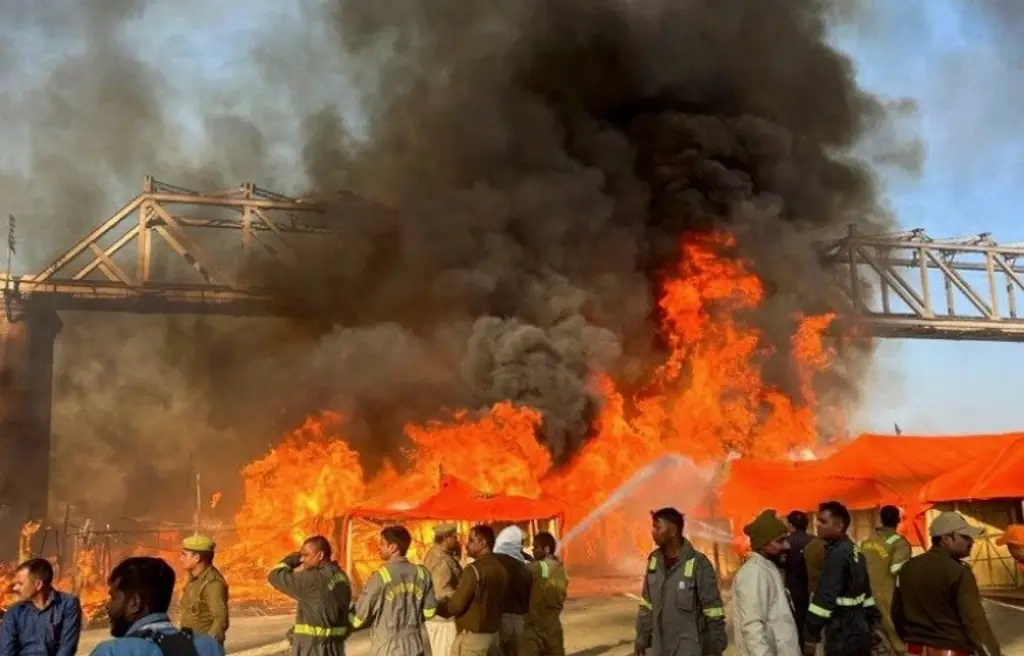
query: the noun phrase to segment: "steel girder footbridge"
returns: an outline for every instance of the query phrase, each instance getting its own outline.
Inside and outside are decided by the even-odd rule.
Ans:
[[[363,221],[392,211],[346,193],[326,198],[293,198],[247,183],[218,192],[200,192],[145,177],[142,192],[44,268],[33,275],[0,274],[7,319],[16,321],[22,310],[35,306],[51,310],[103,310],[116,312],[214,314],[242,316],[286,315],[288,310],[273,302],[269,293],[255,285],[246,274],[246,264],[262,256],[285,270],[304,265],[295,254],[296,241],[338,232],[338,220],[360,214]],[[920,229],[894,234],[864,234],[852,230],[841,239],[819,244],[819,256],[829,265],[846,297],[873,334],[880,337],[1024,341],[1024,319],[1020,315],[1024,295],[1024,244],[998,244],[987,234],[958,239],[933,239]],[[237,239],[224,239],[224,233],[236,233]]]

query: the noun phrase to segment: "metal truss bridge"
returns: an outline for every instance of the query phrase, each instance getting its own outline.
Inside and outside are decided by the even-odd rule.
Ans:
[[[384,216],[389,210],[347,194],[326,199],[292,198],[246,183],[229,190],[204,194],[146,177],[142,192],[37,274],[18,276],[0,273],[7,317],[16,320],[19,308],[38,305],[55,310],[103,310],[120,312],[217,314],[241,316],[276,316],[287,312],[247,276],[247,265],[261,258],[285,269],[302,266],[294,248],[299,241],[338,232],[338,215]],[[932,239],[920,229],[896,234],[868,235],[852,231],[844,238],[820,245],[820,255],[836,275],[838,283],[871,332],[880,337],[1024,341],[1024,319],[1019,314],[1024,292],[1024,245],[998,245],[986,234],[964,239]],[[224,231],[235,231],[241,239],[224,240]]]

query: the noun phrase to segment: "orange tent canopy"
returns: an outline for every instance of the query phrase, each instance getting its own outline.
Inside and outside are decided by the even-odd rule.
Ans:
[[[732,463],[729,477],[719,491],[719,507],[722,513],[733,518],[740,526],[766,507],[774,508],[781,514],[793,509],[812,510],[822,501],[835,499],[855,511],[891,504],[902,506],[908,519],[915,518],[912,542],[918,542],[925,533],[920,516],[926,508],[920,497],[922,488],[940,474],[977,459],[989,459],[1023,438],[1024,432],[989,436],[935,437],[895,436],[864,434],[842,445],[827,458],[813,461],[779,461],[773,462],[738,460]]]
[[[834,475],[871,478],[883,482],[885,486],[916,502],[921,487],[940,474],[976,458],[994,455],[1012,443],[1024,437],[1024,433],[1009,433],[1000,435],[940,437],[889,436],[874,434],[865,434],[842,446],[828,458],[817,462],[818,467]]]
[[[564,511],[560,503],[549,497],[534,499],[524,497],[500,495],[488,495],[453,477],[445,476],[442,480],[438,492],[411,508],[406,509],[394,507],[375,508],[371,507],[354,507],[346,515],[350,518],[409,520],[470,520],[483,522],[492,521],[520,522],[545,518],[562,518]]]
[[[926,503],[936,503],[963,500],[981,500],[1003,498],[1017,498],[1024,497],[1024,436],[1013,441],[995,453],[986,453],[935,477],[920,490],[919,501]]]

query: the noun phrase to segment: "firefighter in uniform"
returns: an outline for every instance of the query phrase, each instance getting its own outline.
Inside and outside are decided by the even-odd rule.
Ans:
[[[649,557],[641,593],[640,606],[636,624],[635,655],[642,656],[650,649],[650,656],[721,656],[728,644],[723,604],[714,567],[705,555],[695,550],[692,544],[683,538],[684,517],[675,508],[664,508],[652,513],[652,536],[658,547]]]
[[[888,505],[881,508],[880,513],[881,526],[869,537],[862,542],[860,549],[866,559],[872,595],[881,618],[883,632],[878,654],[896,655],[905,653],[905,646],[899,637],[892,622],[891,607],[896,577],[902,567],[912,556],[911,546],[907,540],[897,532],[900,519],[899,509],[894,506]]]
[[[343,656],[345,651],[345,641],[349,632],[348,618],[351,601],[351,585],[347,576],[336,563],[331,560],[331,546],[324,536],[313,536],[305,540],[300,551],[289,555],[269,572],[268,581],[274,588],[298,602],[295,626],[288,632],[293,656]]]
[[[435,616],[436,604],[431,579],[425,567],[410,563],[406,557],[413,538],[403,526],[388,526],[380,532],[380,557],[386,563],[372,574],[357,601],[349,620],[353,631],[371,627],[371,655],[376,656],[424,656],[427,652],[424,637],[425,621]]]
[[[228,607],[228,586],[223,576],[213,564],[216,543],[209,537],[197,534],[182,541],[180,561],[183,568],[188,575],[179,604],[179,625],[200,634],[211,636],[223,646],[229,624]]]
[[[434,543],[425,555],[423,563],[431,577],[435,596],[438,602],[448,599],[455,591],[462,569],[459,560],[460,548],[457,524],[442,524],[434,528]],[[437,616],[427,622],[427,630],[433,656],[450,656],[451,647],[456,635],[454,620]]]
[[[552,534],[547,532],[538,532],[533,539],[533,551],[534,559],[528,566],[533,578],[529,607],[526,624],[526,637],[524,643],[524,656],[565,656],[563,629],[560,618],[567,595],[569,581],[565,568],[555,555],[556,542]]]
[[[817,587],[812,595],[808,610],[803,651],[806,656],[813,656],[824,632],[824,656],[869,656],[873,651],[880,619],[871,593],[865,558],[847,534],[851,518],[848,510],[840,502],[830,501],[820,505],[817,520],[817,533],[827,544],[827,552]]]

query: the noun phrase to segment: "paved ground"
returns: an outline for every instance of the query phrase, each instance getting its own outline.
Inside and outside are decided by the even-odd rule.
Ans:
[[[632,646],[636,606],[636,600],[621,596],[570,600],[563,616],[565,628],[567,653],[571,656],[629,656],[632,652]],[[292,621],[290,617],[273,616],[260,618],[239,618],[232,623],[227,646],[228,652],[233,653],[260,647],[261,656],[268,656],[282,652],[271,646],[279,642]],[[985,602],[990,619],[1003,647],[1004,656],[1024,656],[1024,609],[996,602]],[[368,635],[364,631],[348,641],[348,656],[366,656],[369,652]],[[85,631],[79,653],[88,653],[96,643],[106,638],[106,631]],[[731,646],[726,655],[731,656],[735,651]],[[733,630],[729,627],[731,640]]]

